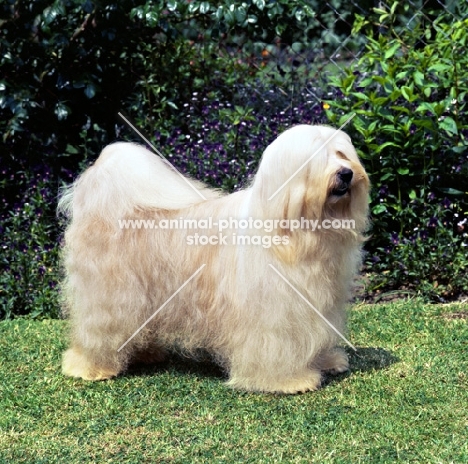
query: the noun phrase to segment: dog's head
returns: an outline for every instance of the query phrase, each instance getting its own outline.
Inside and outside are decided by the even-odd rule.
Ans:
[[[317,221],[320,225],[326,220],[354,219],[355,223],[354,230],[359,236],[367,226],[369,180],[348,135],[343,132],[324,126],[298,125],[281,134],[264,152],[256,178],[252,187],[255,198],[259,199],[262,215],[280,219],[297,220],[305,219]]]

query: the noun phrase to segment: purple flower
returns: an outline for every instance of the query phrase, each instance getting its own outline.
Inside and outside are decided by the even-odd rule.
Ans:
[[[427,225],[427,227],[434,228],[438,226],[438,220],[435,216],[431,217]]]
[[[387,185],[383,185],[379,190],[379,195],[380,197],[384,197],[388,195],[389,192],[388,187]]]

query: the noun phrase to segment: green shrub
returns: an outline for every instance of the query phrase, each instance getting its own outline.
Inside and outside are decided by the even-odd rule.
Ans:
[[[2,178],[1,183],[14,182],[27,187],[20,202],[9,206],[9,210],[0,217],[1,254],[0,263],[1,267],[0,278],[0,314],[5,319],[13,316],[28,315],[32,317],[46,317],[57,316],[59,312],[57,282],[59,277],[58,260],[58,238],[55,213],[56,195],[50,188],[51,169],[45,167],[31,171],[13,173],[7,169],[2,169]]]
[[[373,186],[371,204],[373,225],[368,250],[367,264],[371,282],[370,291],[381,289],[407,289],[434,298],[454,297],[468,290],[466,271],[468,244],[466,217],[468,213],[468,165],[467,148],[468,126],[467,106],[468,58],[466,51],[468,39],[468,19],[454,21],[452,14],[441,15],[432,25],[416,21],[414,28],[396,32],[390,27],[386,35],[374,38],[374,30],[367,30],[368,37],[366,49],[360,60],[343,75],[333,79],[332,83],[342,94],[340,100],[330,101],[329,119],[339,125],[355,114],[347,130],[353,134],[359,151],[370,174]],[[394,9],[389,12],[379,11],[382,21],[392,24]],[[366,27],[369,22],[359,17],[358,28]],[[466,4],[461,16],[466,16]]]

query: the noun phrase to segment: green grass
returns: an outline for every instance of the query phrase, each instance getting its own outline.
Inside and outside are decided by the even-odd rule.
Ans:
[[[213,365],[175,358],[156,368],[135,369],[128,374],[111,381],[93,383],[65,378],[60,374],[60,356],[66,345],[66,322],[54,320],[37,321],[19,320],[0,323],[0,463],[68,463],[83,462],[150,463],[235,462],[258,463],[461,463],[468,462],[468,375],[468,323],[466,306],[427,306],[416,300],[389,304],[356,306],[351,310],[350,325],[351,340],[359,349],[351,358],[352,369],[349,374],[327,379],[323,388],[317,392],[294,396],[234,392],[223,384],[223,376]],[[460,317],[451,317],[458,310]]]

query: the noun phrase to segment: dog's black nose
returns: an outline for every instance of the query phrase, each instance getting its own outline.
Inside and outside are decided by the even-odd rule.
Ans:
[[[353,176],[353,172],[352,170],[347,168],[343,168],[338,172],[338,176],[341,181],[348,184],[351,182]]]

